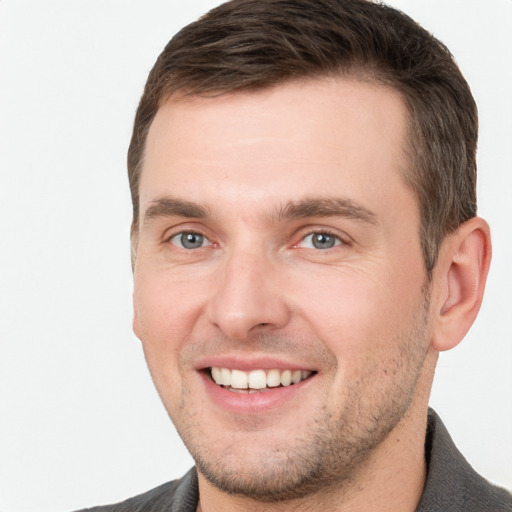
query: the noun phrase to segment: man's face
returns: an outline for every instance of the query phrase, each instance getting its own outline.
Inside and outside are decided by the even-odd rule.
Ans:
[[[404,153],[407,113],[399,94],[389,88],[352,80],[328,79],[287,84],[264,92],[172,100],[160,109],[150,129],[140,187],[140,224],[135,268],[134,329],[143,343],[148,366],[166,408],[204,477],[223,490],[267,500],[298,496],[349,477],[383,443],[416,398],[418,380],[429,344],[428,305],[425,289],[426,276],[420,248],[418,204],[400,175],[409,165]]]

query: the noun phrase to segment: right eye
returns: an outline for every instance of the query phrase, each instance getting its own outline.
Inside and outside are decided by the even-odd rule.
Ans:
[[[195,232],[181,232],[168,239],[172,244],[183,249],[190,250],[196,249],[210,245],[210,241],[203,235],[199,233]]]

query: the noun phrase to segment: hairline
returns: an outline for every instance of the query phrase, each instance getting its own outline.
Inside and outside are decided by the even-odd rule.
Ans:
[[[371,84],[390,88],[398,94],[403,102],[407,112],[406,125],[406,131],[404,139],[404,153],[411,163],[406,167],[412,167],[415,153],[412,139],[417,137],[416,130],[416,121],[407,95],[398,80],[390,79],[383,75],[387,74],[376,66],[360,64],[350,64],[337,70],[286,77],[267,84],[252,84],[243,87],[219,88],[204,90],[195,90],[198,88],[176,87],[167,87],[167,92],[161,93],[154,114],[149,123],[146,124],[142,134],[143,142],[141,154],[135,165],[133,174],[137,195],[137,210],[140,215],[139,186],[145,160],[148,135],[154,120],[162,107],[170,102],[184,102],[198,98],[214,98],[242,94],[255,94],[299,82],[311,82],[331,78],[339,79],[340,78],[356,82]],[[407,178],[411,171],[403,169],[401,173],[406,179],[406,183],[411,186]],[[139,224],[138,216],[131,219],[136,228]]]

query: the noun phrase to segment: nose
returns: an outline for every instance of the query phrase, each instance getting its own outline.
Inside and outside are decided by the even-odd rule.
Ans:
[[[285,298],[285,292],[282,280],[282,272],[278,264],[265,255],[263,250],[235,251],[223,262],[222,271],[217,275],[216,286],[208,305],[208,320],[224,333],[230,339],[245,341],[258,331],[270,332],[284,327],[290,319],[290,311]]]

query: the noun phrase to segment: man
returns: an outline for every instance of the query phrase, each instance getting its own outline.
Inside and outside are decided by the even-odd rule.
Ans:
[[[446,48],[401,12],[362,0],[236,0],[217,8],[173,37],[151,71],[137,114],[128,160],[133,205],[134,331],[142,342],[150,371],[163,403],[197,465],[184,478],[103,510],[201,511],[258,510],[404,510],[512,510],[512,497],[475,473],[454,446],[440,419],[427,406],[438,353],[456,346],[474,321],[481,303],[491,254],[489,227],[476,213],[476,108],[468,86]]]

